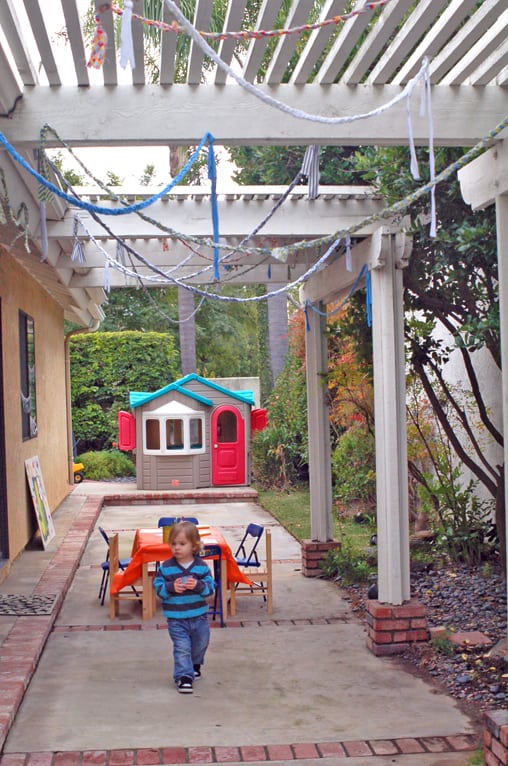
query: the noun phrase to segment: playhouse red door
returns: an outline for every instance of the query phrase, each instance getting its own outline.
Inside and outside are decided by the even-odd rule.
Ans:
[[[211,425],[212,449],[212,484],[216,486],[245,484],[245,433],[244,422],[239,411],[233,407],[227,406],[222,406],[213,411]]]

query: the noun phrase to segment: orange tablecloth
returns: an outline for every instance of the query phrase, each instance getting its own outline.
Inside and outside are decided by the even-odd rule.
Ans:
[[[162,541],[162,528],[159,529],[140,529],[136,530],[132,551],[132,557],[129,566],[123,571],[118,572],[114,575],[111,585],[111,593],[116,593],[140,579],[142,575],[143,563],[156,562],[167,560],[171,555],[171,547]],[[202,525],[198,525],[202,542],[206,549],[207,544],[220,546],[223,558],[226,559],[228,584],[238,582],[250,584],[251,580],[243,573],[236,563],[231,549],[219,529]]]

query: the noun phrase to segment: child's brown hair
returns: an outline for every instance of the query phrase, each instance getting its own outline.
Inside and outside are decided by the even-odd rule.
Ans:
[[[172,525],[169,536],[169,544],[171,545],[178,534],[182,531],[188,541],[191,542],[193,549],[193,553],[198,554],[201,552],[202,545],[198,529],[194,523],[183,520],[185,521],[178,522]]]

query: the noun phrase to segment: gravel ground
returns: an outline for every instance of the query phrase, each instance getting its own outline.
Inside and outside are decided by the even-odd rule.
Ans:
[[[474,718],[479,719],[485,710],[508,707],[508,661],[506,585],[497,565],[490,563],[474,569],[455,564],[411,574],[411,594],[427,606],[428,628],[442,626],[453,633],[479,631],[489,639],[489,645],[477,646],[466,644],[456,646],[448,641],[435,640],[409,650],[399,658],[409,670],[445,688],[448,694],[458,699]],[[367,588],[360,586],[346,587],[346,597],[360,618],[364,617]]]

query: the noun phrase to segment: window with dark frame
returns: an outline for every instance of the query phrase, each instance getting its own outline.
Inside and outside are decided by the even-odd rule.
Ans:
[[[34,319],[20,309],[19,314],[20,367],[20,386],[22,430],[23,441],[37,436],[36,388],[34,324]]]

